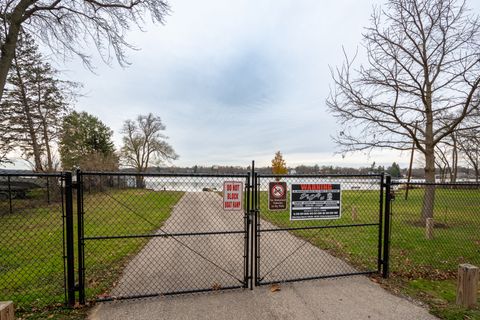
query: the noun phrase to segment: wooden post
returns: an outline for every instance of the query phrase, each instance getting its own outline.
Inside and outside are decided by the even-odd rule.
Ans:
[[[14,306],[12,301],[8,301],[4,302],[0,302],[0,320],[13,320],[15,319],[14,312]]]
[[[467,308],[474,308],[477,302],[477,297],[479,277],[479,268],[470,264],[460,264],[458,269],[457,290],[456,304],[463,306]]]
[[[357,218],[357,211],[355,206],[352,206],[352,221],[355,221]]]
[[[425,233],[426,239],[430,239],[429,240],[433,239],[434,226],[434,222],[433,218],[427,218],[426,221],[426,226]]]

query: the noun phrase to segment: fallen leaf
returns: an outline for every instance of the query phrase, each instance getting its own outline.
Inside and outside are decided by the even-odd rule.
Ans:
[[[276,292],[281,290],[280,286],[278,284],[274,284],[270,287],[270,291],[272,292]]]

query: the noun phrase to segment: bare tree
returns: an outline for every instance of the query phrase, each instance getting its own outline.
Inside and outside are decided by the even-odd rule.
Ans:
[[[480,174],[480,130],[476,129],[471,129],[473,130],[463,131],[458,140],[459,149],[465,160],[474,169],[475,175],[475,180],[477,184],[479,182]]]
[[[91,67],[91,62],[88,55],[81,49],[89,46],[88,41],[93,41],[102,57],[108,63],[114,55],[122,66],[126,63],[124,49],[133,47],[126,41],[125,34],[132,24],[140,26],[150,14],[152,21],[163,23],[165,15],[169,12],[167,2],[160,0],[5,0],[0,2],[0,20],[3,31],[0,41],[1,54],[0,59],[0,101],[2,98],[8,72],[12,63],[19,35],[22,29],[37,36],[48,47],[56,54],[62,57],[73,55],[79,56],[87,66]]]
[[[122,129],[123,137],[123,146],[121,150],[121,157],[125,165],[134,168],[138,173],[145,172],[152,163],[158,164],[165,160],[176,160],[178,156],[171,145],[166,142],[167,137],[161,133],[167,128],[162,122],[160,117],[154,116],[151,112],[147,115],[139,115],[135,121],[131,120],[125,121]],[[143,187],[143,179],[139,178],[137,181],[137,187]]]
[[[343,127],[334,139],[341,146],[344,153],[375,148],[387,148],[401,150],[409,150],[413,141],[417,150],[425,157],[425,180],[430,183],[435,182],[435,146],[455,131],[463,121],[479,108],[480,64],[480,17],[471,15],[463,2],[456,0],[389,0],[385,8],[375,8],[371,18],[371,24],[363,35],[363,44],[367,52],[367,62],[358,68],[353,67],[354,60],[347,57],[343,66],[331,71],[335,85],[327,101],[329,109]],[[433,216],[435,186],[427,186],[422,211],[422,219]],[[480,126],[477,122],[470,127],[462,126],[461,131]],[[419,123],[415,133],[415,122]]]

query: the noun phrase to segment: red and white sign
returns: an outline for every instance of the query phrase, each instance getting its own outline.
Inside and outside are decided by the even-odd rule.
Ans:
[[[243,182],[231,181],[225,181],[223,187],[223,208],[228,211],[233,210],[242,210],[243,196]]]
[[[287,186],[286,182],[270,182],[269,185],[269,210],[273,211],[276,210],[286,210],[287,208]]]

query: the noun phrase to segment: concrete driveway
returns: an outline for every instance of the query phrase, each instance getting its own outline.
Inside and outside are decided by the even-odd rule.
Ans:
[[[357,276],[337,279],[308,281],[282,285],[279,291],[272,292],[269,286],[259,287],[252,291],[243,289],[210,293],[173,296],[128,301],[101,303],[92,312],[90,319],[307,319],[436,319],[424,309],[409,301],[392,295],[365,277]],[[238,286],[243,279],[244,233],[225,235],[194,236],[170,238],[153,238],[126,267],[118,283],[111,291],[111,295],[118,297],[210,288]],[[288,276],[293,278],[317,275],[320,269],[324,274],[355,272],[354,268],[324,251],[286,232],[276,232],[263,234],[260,248],[262,255],[261,274],[267,274],[266,280],[277,280]],[[173,209],[171,216],[159,232],[180,233],[243,230],[243,211],[223,211],[221,198],[217,193],[205,192],[186,193]],[[292,252],[304,259],[287,259],[277,265]],[[262,228],[276,228],[267,222],[262,221]],[[299,261],[317,262],[300,264]]]
[[[392,295],[364,276],[309,281],[286,284],[280,286],[280,291],[272,292],[270,286],[259,287],[252,291],[245,289],[210,293],[173,296],[127,301],[102,303],[93,309],[89,319],[97,320],[132,319],[145,320],[164,319],[247,320],[300,319],[304,320],[323,319],[327,320],[354,319],[379,320],[424,320],[437,319],[425,309],[405,299]]]

